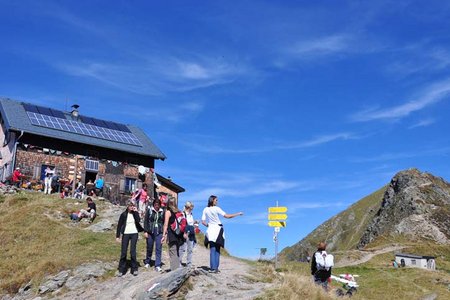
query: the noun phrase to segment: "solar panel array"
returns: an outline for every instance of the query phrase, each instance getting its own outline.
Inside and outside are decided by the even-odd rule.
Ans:
[[[23,105],[32,124],[38,126],[74,133],[102,139],[112,141],[139,146],[143,146],[139,140],[125,125],[107,121],[82,116],[79,118],[83,121],[81,122],[66,119],[64,113],[60,111],[33,105],[23,104]]]

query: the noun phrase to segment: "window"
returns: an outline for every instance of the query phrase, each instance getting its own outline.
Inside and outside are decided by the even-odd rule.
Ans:
[[[91,171],[98,172],[99,166],[99,161],[95,160],[86,159],[85,164],[85,168],[86,170]]]
[[[132,178],[125,178],[125,192],[127,192],[131,193],[135,191],[136,187],[136,179]]]
[[[411,263],[412,265],[416,265],[416,260],[415,259],[411,259]]]

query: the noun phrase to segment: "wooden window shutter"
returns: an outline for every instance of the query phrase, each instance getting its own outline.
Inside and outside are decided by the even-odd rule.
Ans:
[[[136,180],[136,189],[141,189],[142,187],[142,181],[140,180]]]
[[[125,193],[125,178],[121,178],[119,182],[119,193]]]
[[[33,177],[33,179],[40,179],[41,175],[41,168],[38,164],[38,166],[34,166]]]

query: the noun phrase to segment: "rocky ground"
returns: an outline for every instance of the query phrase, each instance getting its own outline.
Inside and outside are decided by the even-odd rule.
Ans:
[[[199,270],[195,275],[190,277],[189,285],[191,289],[183,289],[176,296],[186,299],[252,299],[269,287],[267,284],[252,281],[251,267],[246,263],[234,258],[222,256],[221,260],[220,273],[216,274],[212,274],[204,271],[208,268],[209,262],[209,251],[202,246],[198,245],[194,250],[194,259],[195,269]],[[157,278],[166,275],[156,272],[153,268],[147,269],[140,267],[138,276],[134,276],[128,273],[124,276],[120,278],[116,277],[102,282],[96,282],[78,290],[68,292],[57,296],[58,299],[136,299],[142,297],[142,293],[152,287]],[[164,253],[164,261],[168,262],[167,253]]]
[[[18,294],[13,296],[9,295],[1,298],[2,300],[11,299],[93,299],[151,299],[144,294],[150,287],[160,284],[160,280],[166,279],[171,280],[171,276],[176,272],[167,272],[169,259],[167,251],[163,251],[163,272],[159,273],[152,268],[146,269],[141,262],[138,276],[134,276],[128,273],[122,277],[110,277],[104,281],[100,279],[108,272],[116,269],[117,263],[90,262],[80,266],[74,270],[66,270],[47,278],[38,289],[38,295],[34,294],[31,285],[25,285]],[[256,281],[251,266],[246,262],[235,258],[222,255],[220,265],[220,273],[214,274],[209,273],[209,250],[202,245],[195,245],[193,256],[193,266],[186,272],[188,279],[174,297],[185,299],[252,299],[270,286]],[[96,232],[112,231],[123,208],[105,202],[98,218],[93,224],[84,229]],[[54,212],[45,216],[51,219],[59,220],[68,217],[62,212]],[[65,226],[77,226],[77,222],[68,222]],[[142,262],[142,257],[138,259]]]

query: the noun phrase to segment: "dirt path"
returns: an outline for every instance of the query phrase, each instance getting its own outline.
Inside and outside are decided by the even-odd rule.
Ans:
[[[185,295],[185,299],[252,299],[257,295],[270,286],[264,283],[254,282],[251,278],[251,266],[245,262],[231,257],[221,256],[220,267],[220,273],[212,274],[205,272],[200,272],[200,275],[191,277],[192,289]],[[149,288],[151,281],[155,278],[162,275],[151,268],[147,269],[140,267],[138,276],[134,276],[128,273],[121,278],[115,277],[102,282],[94,282],[90,286],[83,288],[78,291],[70,291],[62,295],[56,297],[60,299],[136,299],[140,293]],[[196,268],[206,269],[209,265],[209,250],[201,245],[197,245],[194,249],[193,263]],[[168,263],[167,251],[163,252],[163,262]]]
[[[357,253],[361,256],[359,259],[355,260],[347,259],[343,259],[337,263],[336,262],[336,267],[344,267],[358,265],[367,262],[377,255],[386,253],[403,249],[406,246],[389,246],[384,248],[375,250],[363,250],[365,251],[357,250],[350,251],[353,253]]]
[[[251,272],[251,268],[246,262],[230,257],[221,256],[220,265],[220,273],[197,276],[193,278],[194,286],[192,290],[186,295],[186,299],[252,299],[263,292],[263,290],[268,289],[270,285],[252,280]],[[196,249],[197,260],[194,262],[200,266],[209,266],[209,250],[202,246]]]

